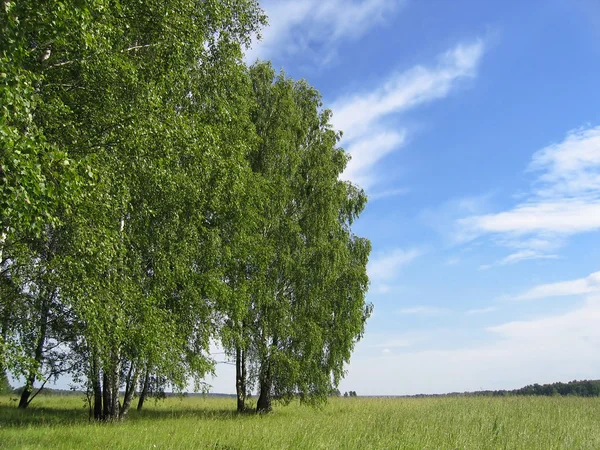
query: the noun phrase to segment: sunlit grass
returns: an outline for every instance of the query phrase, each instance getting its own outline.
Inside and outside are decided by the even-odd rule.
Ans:
[[[76,397],[40,397],[35,400],[30,410],[20,412],[8,397],[0,397],[0,448],[6,448],[125,449],[184,448],[207,449],[487,449],[600,449],[600,399],[578,398],[515,397],[509,398],[445,398],[391,399],[379,398],[333,399],[322,410],[293,404],[287,407],[277,407],[274,413],[266,416],[238,415],[234,412],[235,400],[231,398],[172,398],[156,403],[150,400],[140,414],[133,409],[125,422],[116,424],[91,424],[82,398]]]

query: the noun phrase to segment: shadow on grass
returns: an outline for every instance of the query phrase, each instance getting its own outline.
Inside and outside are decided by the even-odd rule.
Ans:
[[[16,405],[1,403],[0,408],[0,428],[7,427],[17,427],[67,425],[99,424],[103,422],[97,422],[90,418],[88,409],[83,407],[79,408],[67,408],[37,407],[32,404],[26,409],[18,409]],[[196,418],[200,420],[232,420],[257,415],[253,412],[239,413],[232,409],[222,409],[162,408],[158,409],[150,408],[139,412],[132,408],[123,422],[129,422],[161,420],[185,418]]]

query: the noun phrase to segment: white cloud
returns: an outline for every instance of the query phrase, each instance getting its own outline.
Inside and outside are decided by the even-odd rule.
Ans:
[[[584,199],[570,199],[566,198],[547,201],[540,199],[534,199],[529,203],[519,205],[509,211],[481,216],[476,216],[461,220],[462,224],[481,233],[513,233],[519,235],[541,232],[563,234],[574,234],[589,231],[594,231],[600,228],[600,200],[585,201]]]
[[[459,237],[471,239],[484,235],[492,235],[501,244],[519,248],[517,252],[510,255],[500,262],[506,264],[523,260],[556,257],[552,252],[558,248],[567,237],[575,234],[600,230],[600,127],[581,129],[568,133],[563,141],[544,148],[533,155],[528,172],[538,174],[526,199],[512,208],[498,213],[470,216],[457,221],[460,230]]]
[[[461,44],[443,54],[437,67],[431,68],[420,66],[415,67],[405,72],[394,75],[388,79],[384,86],[373,91],[358,93],[336,102],[331,106],[334,112],[333,123],[336,128],[342,130],[346,139],[351,140],[368,132],[379,119],[393,113],[401,112],[427,102],[447,96],[458,80],[475,77],[477,67],[484,51],[484,45],[482,39],[466,45]]]
[[[353,157],[342,177],[368,189],[382,178],[372,171],[379,161],[405,144],[407,131],[399,127],[394,127],[383,123],[389,116],[403,112],[422,104],[446,97],[459,81],[474,77],[480,60],[484,51],[484,43],[480,39],[468,44],[460,44],[440,56],[437,65],[433,67],[416,66],[411,69],[390,76],[382,86],[369,92],[358,92],[343,97],[332,104],[334,128],[341,130],[344,134],[342,143]]]
[[[516,300],[530,300],[561,296],[570,296],[587,294],[596,292],[600,292],[600,272],[595,272],[584,278],[573,280],[544,284],[536,286],[516,296]]]
[[[261,33],[262,37],[261,41],[255,42],[246,55],[246,60],[253,62],[256,58],[269,59],[279,56],[291,56],[301,53],[305,55],[311,53],[322,63],[330,60],[339,42],[358,39],[374,26],[383,22],[387,16],[405,2],[397,0],[274,0],[261,3],[269,19],[269,24]]]
[[[530,249],[523,249],[510,254],[496,262],[491,264],[484,264],[479,267],[480,270],[486,270],[496,266],[501,266],[513,264],[523,261],[527,260],[546,259],[557,259],[559,255],[553,254],[547,254],[537,251]]]
[[[402,315],[423,315],[427,316],[445,314],[443,313],[448,313],[448,310],[443,308],[428,306],[416,306],[412,307],[400,309],[396,312]]]
[[[581,337],[592,338],[600,343],[600,328],[598,324],[600,320],[600,298],[589,298],[584,306],[562,315],[554,316],[528,321],[516,321],[490,327],[487,330],[497,334],[502,338],[514,341],[527,341],[546,346],[556,342],[558,336],[562,336],[563,340],[570,340]],[[566,344],[562,341],[561,348]],[[600,282],[600,273],[597,274]]]
[[[369,262],[367,270],[370,279],[374,282],[382,282],[388,280],[392,280],[403,266],[409,263],[422,254],[422,251],[415,249],[406,250],[396,249],[386,253],[382,253],[376,256]]]
[[[538,252],[531,250],[521,250],[511,254],[499,261],[499,264],[502,265],[512,264],[521,261],[535,259],[554,259],[558,257],[557,255],[550,255],[542,254]]]
[[[372,352],[357,352],[348,368],[348,376],[341,384],[340,389],[352,389],[363,395],[389,395],[472,391],[480,389],[511,389],[534,383],[546,383],[586,378],[593,379],[600,373],[600,360],[596,357],[600,344],[600,298],[589,298],[584,305],[564,314],[534,319],[529,321],[511,322],[488,328],[488,333],[492,341],[488,343],[449,349],[434,348],[418,351],[401,348],[392,354],[376,354]]]
[[[542,171],[539,181],[543,185],[537,189],[537,194],[541,197],[548,197],[552,198],[568,196],[573,196],[579,198],[589,196],[597,200],[600,189],[600,126],[593,128],[583,128],[570,132],[562,143],[550,145],[534,154],[529,169],[531,171]]]
[[[406,135],[405,131],[397,132],[389,131],[366,137],[351,144],[348,150],[352,157],[343,175],[343,178],[351,181],[366,189],[370,188],[375,182],[376,178],[368,169],[372,168],[377,162],[404,144]]]

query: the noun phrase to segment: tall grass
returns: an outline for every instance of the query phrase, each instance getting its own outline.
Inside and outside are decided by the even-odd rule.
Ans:
[[[314,409],[296,404],[277,408],[273,414],[264,416],[238,415],[234,412],[234,399],[206,398],[172,398],[156,403],[149,401],[141,413],[134,410],[125,422],[116,424],[89,424],[83,399],[76,397],[41,397],[36,399],[30,410],[20,411],[8,397],[0,397],[0,448],[129,449],[314,449],[600,449],[600,398],[517,397],[505,398],[423,398],[419,399],[353,398],[332,399],[323,409]]]

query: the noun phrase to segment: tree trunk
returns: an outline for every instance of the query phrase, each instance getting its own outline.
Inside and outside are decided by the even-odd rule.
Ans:
[[[2,318],[2,326],[0,334],[0,345],[2,345],[6,342],[8,334],[8,329],[10,321],[9,319],[10,317],[7,303],[3,304],[4,308]],[[4,358],[0,358],[0,381],[6,380],[7,386],[8,388],[8,378],[6,372],[6,368],[3,363]]]
[[[102,383],[100,379],[100,373],[98,361],[97,356],[94,355],[92,365],[92,386],[94,398],[94,420],[103,420],[103,400]]]
[[[35,367],[31,369],[25,385],[21,394],[20,401],[18,407],[21,408],[26,408],[29,404],[29,398],[33,391],[33,386],[35,382],[37,369],[41,366],[43,355],[43,350],[46,339],[50,301],[55,294],[54,292],[50,294],[49,298],[44,295],[42,299],[42,303],[40,309],[40,317],[38,341],[37,341],[34,355]]]
[[[109,374],[105,369],[103,376],[103,421],[114,421],[118,419],[119,415],[119,407],[118,400],[119,394],[118,390],[119,384],[118,368],[112,370]]]
[[[237,412],[244,412],[246,408],[245,406],[246,392],[246,370],[245,351],[238,347],[236,350],[236,382],[237,404]]]
[[[259,384],[260,394],[257,403],[256,413],[269,413],[272,409],[272,400],[271,396],[272,384],[272,380],[269,360],[263,363]]]
[[[150,381],[150,369],[151,368],[147,367],[143,385],[141,393],[139,399],[137,407],[137,411],[141,411],[143,407],[143,405],[148,394]]]
[[[112,395],[109,409],[110,411],[109,420],[115,420],[119,418],[119,412],[120,408],[119,401],[119,367],[117,363],[116,367],[109,378],[111,386],[110,390]]]
[[[33,385],[35,381],[35,372],[31,371],[29,376],[23,389],[21,393],[20,400],[17,408],[26,408],[29,404],[29,398],[33,391]]]
[[[133,361],[130,365],[126,383],[125,394],[124,398],[123,403],[119,410],[119,419],[124,419],[129,411],[137,383],[138,379],[138,371],[135,369]]]
[[[109,379],[109,375],[103,370],[103,393],[102,391],[103,399],[103,409],[102,416],[103,420],[110,420],[111,415],[110,406],[112,402],[111,384]]]

